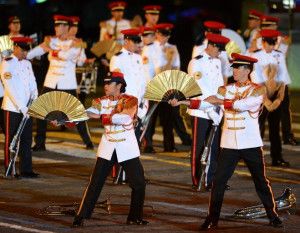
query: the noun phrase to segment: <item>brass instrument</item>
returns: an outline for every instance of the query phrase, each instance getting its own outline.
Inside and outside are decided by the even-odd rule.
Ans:
[[[261,204],[259,205],[253,206],[240,209],[236,210],[231,217],[233,218],[244,219],[252,219],[259,218],[267,216],[264,206]],[[291,188],[286,188],[281,196],[275,199],[276,209],[279,211],[285,210],[290,211],[291,208],[295,208],[296,206],[296,197],[294,193],[292,192]]]
[[[46,207],[39,211],[40,216],[41,215],[56,216],[75,216],[80,206],[80,203],[75,202],[71,204],[64,204],[60,205],[56,204],[52,204]],[[111,200],[112,199],[108,198],[106,200],[99,202],[97,202],[94,209],[94,213],[104,213],[110,215],[113,213],[112,210],[113,207],[129,207],[129,205],[127,204],[112,204]],[[154,210],[153,206],[148,205],[144,205],[144,208],[149,208],[151,212],[151,216],[152,215],[154,214]]]

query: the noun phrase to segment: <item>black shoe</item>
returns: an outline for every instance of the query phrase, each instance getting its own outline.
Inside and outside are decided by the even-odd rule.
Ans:
[[[270,224],[269,225],[274,227],[277,228],[282,228],[283,226],[283,224],[279,217],[276,217],[272,220],[270,220]]]
[[[32,147],[32,151],[46,151],[45,145],[39,145],[37,144]]]
[[[86,146],[86,149],[89,150],[94,150],[94,146],[92,142],[90,144],[89,142]]]
[[[150,223],[148,221],[141,219],[137,219],[139,220],[127,220],[126,224],[129,225],[146,225]]]
[[[20,176],[23,178],[39,178],[40,175],[38,173],[32,172],[21,172]]]
[[[230,185],[225,184],[227,185],[225,185],[225,190],[230,190],[231,189]]]
[[[272,166],[285,167],[290,167],[290,163],[282,159],[278,160],[272,161]]]
[[[75,227],[82,227],[84,222],[84,219],[82,217],[76,216],[74,217],[76,218],[74,218],[72,226]]]
[[[290,145],[294,146],[298,145],[298,143],[294,137],[291,137],[285,140],[284,141],[285,146],[286,145]]]
[[[218,223],[217,221],[213,221],[209,218],[206,218],[206,219],[202,225],[201,224],[200,230],[205,231],[203,230],[208,230],[217,228]]]
[[[149,146],[148,148],[148,146],[144,148],[143,153],[156,153],[156,152],[152,146],[151,147]]]

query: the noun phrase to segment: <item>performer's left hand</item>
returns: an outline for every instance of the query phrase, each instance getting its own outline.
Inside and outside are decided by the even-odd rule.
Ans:
[[[215,96],[211,96],[207,97],[204,101],[211,103],[209,104],[218,105],[222,105],[223,104],[223,100],[220,99]]]

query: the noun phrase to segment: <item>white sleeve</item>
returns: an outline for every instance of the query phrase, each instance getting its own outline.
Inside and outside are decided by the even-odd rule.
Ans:
[[[19,91],[16,87],[14,83],[15,82],[14,77],[14,72],[10,66],[9,64],[5,63],[2,67],[1,77],[4,87],[5,92],[8,94],[9,98],[13,103],[18,110],[19,110],[24,107],[26,107],[27,106],[23,104],[21,100],[21,97],[18,95]],[[6,79],[4,73],[10,73],[12,78]]]
[[[173,67],[178,67],[176,68],[180,69],[180,56],[178,51],[177,46],[175,46],[176,56],[173,63]]]
[[[261,96],[250,96],[246,98],[240,100],[236,100],[233,104],[233,109],[235,109],[241,111],[246,111],[256,109],[256,110],[260,108],[260,107],[263,102],[263,95],[259,95]]]
[[[278,81],[282,82],[287,85],[291,84],[291,80],[287,68],[285,57],[283,53],[280,54],[278,69]]]
[[[85,52],[86,51],[82,48],[80,52],[80,54],[77,60],[77,65],[79,66],[83,66],[87,58]]]
[[[65,51],[59,51],[58,54],[58,58],[62,59],[63,60],[74,60],[76,61],[80,55],[80,50],[82,49],[78,48],[75,48],[73,47]]]
[[[116,70],[120,70],[118,71],[122,72],[122,69],[120,59],[119,60],[118,56],[113,56],[111,59],[109,68],[110,72],[112,72]]]
[[[35,76],[33,72],[32,65],[29,61],[28,63],[28,66],[30,78],[30,86],[31,98],[32,98],[36,99],[38,96],[38,92],[36,80]]]
[[[84,111],[89,112],[96,114],[101,115],[101,113],[97,108],[93,107],[90,107]]]
[[[27,54],[26,58],[29,60],[30,60],[36,57],[44,55],[46,53],[40,46],[36,46],[36,47],[30,50]]]

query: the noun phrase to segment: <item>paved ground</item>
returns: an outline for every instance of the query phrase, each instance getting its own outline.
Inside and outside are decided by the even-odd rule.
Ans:
[[[150,225],[143,227],[130,227],[125,225],[130,193],[130,189],[125,185],[113,185],[109,178],[99,200],[103,201],[109,198],[112,204],[111,209],[112,213],[108,214],[105,208],[97,208],[91,220],[85,221],[85,228],[75,229],[70,227],[73,219],[72,215],[58,216],[45,215],[45,207],[53,204],[64,205],[78,203],[87,184],[95,161],[95,151],[89,151],[85,150],[76,132],[71,130],[64,132],[52,131],[48,132],[47,151],[34,153],[34,170],[42,175],[40,179],[22,179],[18,180],[0,179],[0,232],[75,232],[193,232],[197,232],[206,215],[208,205],[209,193],[194,192],[191,188],[189,148],[181,146],[178,138],[176,138],[180,152],[176,153],[163,153],[161,146],[161,134],[159,128],[155,137],[157,154],[141,155],[146,177],[151,181],[147,186],[145,208],[145,218],[150,221]],[[253,220],[236,220],[229,218],[236,209],[256,205],[260,202],[255,192],[254,186],[249,173],[245,165],[241,162],[229,183],[233,189],[226,191],[220,226],[217,232],[300,232],[300,216],[298,207],[295,215],[290,215],[286,212],[279,212],[286,226],[282,229],[275,229],[268,226],[268,220],[264,218]],[[270,166],[269,149],[268,142],[266,142],[265,150],[267,166],[267,175],[272,183],[273,190],[276,197],[281,195],[282,191],[287,187],[291,188],[297,197],[300,197],[300,146],[284,146],[284,157],[293,165],[287,169],[275,168]],[[96,122],[91,122],[91,128],[94,144],[98,143],[101,132]],[[300,114],[296,113],[294,117],[295,122],[293,126],[297,137],[300,138]],[[0,150],[0,163],[2,163],[3,154]],[[0,137],[1,149],[3,145],[3,137]],[[4,172],[1,165],[0,174]]]

